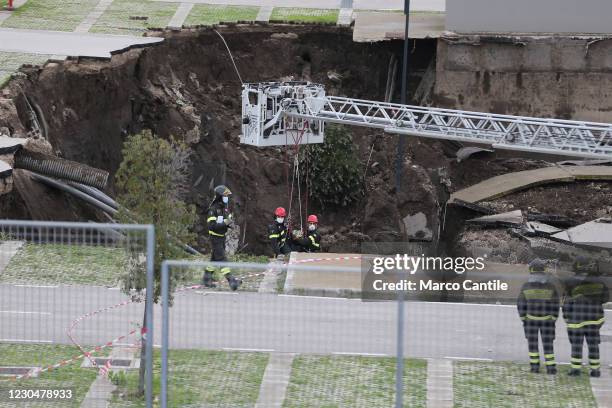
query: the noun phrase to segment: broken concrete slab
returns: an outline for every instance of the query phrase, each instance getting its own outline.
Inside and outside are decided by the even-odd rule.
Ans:
[[[495,152],[493,151],[495,150],[471,146],[467,146],[469,147],[464,147],[460,149],[456,152],[457,162],[459,162],[463,161],[476,154],[491,153]]]
[[[543,223],[536,221],[528,221],[525,225],[525,231],[530,234],[538,236],[547,236],[558,233],[563,231],[563,230],[554,226]]]
[[[165,38],[153,37],[138,37],[119,35],[80,33],[35,30],[4,28],[0,28],[0,37],[4,39],[0,44],[0,51],[50,55],[56,54],[61,55],[101,58],[110,59],[111,55],[134,48],[153,45],[162,42]]]
[[[482,225],[499,226],[517,226],[522,225],[524,220],[523,215],[521,210],[515,210],[509,212],[498,214],[484,216],[468,220],[467,223],[472,224]]]
[[[28,140],[24,138],[14,138],[3,134],[0,138],[0,154],[8,154],[13,153],[22,147]]]
[[[565,166],[569,165],[582,166],[605,165],[612,165],[612,160],[601,160],[593,159],[591,160],[569,160],[558,162],[556,164]]]
[[[601,248],[612,249],[612,219],[608,218],[602,218],[589,222],[585,223],[553,235],[552,238],[579,245],[591,246]]]
[[[606,166],[554,166],[531,170],[509,173],[494,177],[454,193],[450,196],[449,203],[457,199],[473,203],[498,198],[519,191],[536,186],[553,183],[572,182],[579,180],[612,180],[612,167]]]

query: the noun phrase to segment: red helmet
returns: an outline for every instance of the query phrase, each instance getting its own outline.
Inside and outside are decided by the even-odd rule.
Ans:
[[[309,215],[307,219],[307,222],[310,223],[318,223],[318,219],[316,215]]]
[[[279,207],[275,209],[274,214],[275,216],[280,217],[284,217],[286,216],[286,212],[285,208],[281,207]]]

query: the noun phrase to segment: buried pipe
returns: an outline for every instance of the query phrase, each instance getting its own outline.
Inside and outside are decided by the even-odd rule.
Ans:
[[[117,213],[117,209],[115,209],[95,198],[86,193],[75,188],[61,181],[53,179],[49,177],[38,174],[33,172],[32,177],[34,180],[63,191],[82,199],[82,200],[107,213],[113,215]]]
[[[105,194],[96,189],[92,190],[86,186],[80,185],[81,189],[76,188],[76,186],[66,184],[65,182],[53,179],[36,173],[32,173],[33,180],[40,182],[68,193],[80,198],[88,203],[110,215],[115,215],[118,213],[119,205],[113,200]],[[167,234],[167,237],[183,250],[193,255],[203,256],[204,255],[192,247]],[[117,208],[112,207],[98,198],[102,198],[117,206]],[[128,216],[133,223],[135,221],[131,213],[127,211]],[[88,190],[97,195],[94,197],[82,190]],[[112,218],[111,222],[115,222]]]
[[[68,181],[67,184],[93,197],[111,207],[117,210],[119,209],[119,205],[116,201],[106,194],[98,189],[84,184],[72,181]]]

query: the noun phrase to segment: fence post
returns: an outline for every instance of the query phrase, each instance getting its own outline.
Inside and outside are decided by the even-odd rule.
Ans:
[[[169,324],[169,301],[168,303],[169,295],[169,269],[167,261],[163,261],[162,264],[161,278],[162,314],[162,331],[161,370],[161,408],[167,408],[168,396],[168,353],[169,331],[168,322]]]
[[[397,332],[396,379],[396,401],[395,408],[403,408],[403,379],[404,363],[403,359],[404,327],[404,294],[401,289],[398,293],[398,297],[397,301],[398,305],[397,314]]]
[[[147,243],[147,277],[146,300],[145,308],[146,310],[146,332],[146,388],[145,395],[147,408],[152,408],[153,404],[153,316],[154,272],[155,250],[155,233],[153,225],[147,225],[146,229]]]

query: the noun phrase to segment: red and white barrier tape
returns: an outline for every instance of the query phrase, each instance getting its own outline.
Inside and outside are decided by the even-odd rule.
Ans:
[[[348,260],[360,259],[363,257],[359,256],[346,256],[342,257],[338,257],[320,258],[307,259],[294,261],[290,263],[291,265],[305,263],[314,262],[327,261]]]
[[[93,367],[97,367],[95,360],[89,355],[75,339],[72,332],[78,323],[89,317],[91,317],[110,310],[114,309],[133,303],[133,300],[130,299],[116,304],[114,305],[99,309],[95,311],[87,313],[74,320],[73,321],[70,326],[67,330],[67,335],[71,341],[81,352],[85,356],[89,359]]]
[[[27,379],[31,377],[36,374],[39,374],[56,369],[74,362],[79,360],[84,357],[91,358],[91,355],[111,346],[125,339],[135,333],[139,331],[139,328],[131,330],[128,334],[120,336],[100,346],[98,346],[91,350],[78,355],[66,360],[63,360],[55,364],[43,367],[39,369],[35,369],[30,372],[26,374],[10,377],[7,379],[12,380],[20,380]]]
[[[76,341],[72,333],[77,324],[86,319],[110,310],[116,309],[136,302],[132,300],[127,300],[122,302],[87,313],[73,320],[67,331],[67,335],[73,343],[82,353],[70,359],[61,361],[55,364],[47,366],[38,370],[34,370],[27,374],[17,376],[9,377],[10,380],[14,380],[29,379],[33,374],[38,374],[56,369],[71,363],[85,357],[89,359],[94,367],[98,367],[91,355],[104,349],[110,347],[124,339],[139,331],[139,329],[134,329],[127,334],[119,337],[108,342],[101,346],[97,346],[92,350],[88,352],[83,349]],[[352,256],[350,257],[320,258],[302,260],[291,262],[291,265],[310,262],[327,261],[361,259],[361,256]],[[175,291],[178,293],[203,288],[203,285],[193,285],[180,288]],[[241,276],[240,279],[247,279],[253,277],[262,276],[266,274],[263,272]]]

